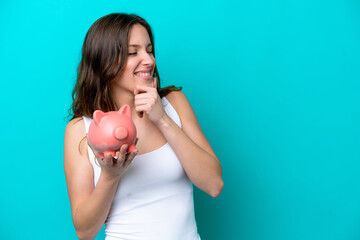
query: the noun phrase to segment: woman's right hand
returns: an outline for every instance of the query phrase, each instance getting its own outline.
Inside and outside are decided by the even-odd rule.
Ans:
[[[92,149],[97,160],[101,168],[102,173],[111,178],[114,177],[119,177],[130,164],[138,152],[137,149],[135,151],[131,152],[127,152],[128,146],[128,144],[123,144],[120,148],[116,153],[115,157],[114,157],[109,153],[104,155],[103,159],[99,157],[99,152],[98,152],[92,148]]]

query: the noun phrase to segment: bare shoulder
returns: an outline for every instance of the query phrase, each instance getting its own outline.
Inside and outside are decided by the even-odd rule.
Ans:
[[[180,117],[181,118],[189,114],[194,114],[193,110],[189,101],[185,94],[181,91],[173,91],[166,95],[166,99],[168,100],[178,113]]]
[[[70,121],[67,125],[65,130],[64,143],[64,149],[65,153],[70,153],[70,155],[77,155],[77,151],[78,153],[79,151],[80,155],[84,155],[84,153],[87,153],[87,148],[86,131],[84,122],[83,118],[79,117]],[[65,158],[65,160],[67,159],[69,158]]]
[[[171,102],[171,101],[175,101],[180,99],[183,98],[183,99],[186,98],[185,94],[180,90],[178,91],[172,91],[168,93],[165,97]]]
[[[182,125],[183,130],[187,132],[188,131],[192,131],[194,126],[195,127],[200,129],[200,126],[194,111],[188,99],[185,94],[181,91],[171,91],[166,97],[167,99],[171,104],[179,115]]]
[[[72,119],[67,125],[65,131],[65,135],[72,135],[81,134],[81,133],[85,134],[85,132],[86,132],[83,118],[79,117],[78,118]]]

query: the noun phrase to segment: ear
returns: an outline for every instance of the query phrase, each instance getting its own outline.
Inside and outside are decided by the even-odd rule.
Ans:
[[[101,120],[106,114],[100,110],[96,110],[93,114],[93,119],[96,125],[99,125]]]
[[[120,108],[118,112],[121,114],[125,114],[126,116],[131,117],[131,109],[129,105],[127,104],[124,105]]]

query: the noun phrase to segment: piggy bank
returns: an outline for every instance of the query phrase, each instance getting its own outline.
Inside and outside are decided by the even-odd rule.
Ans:
[[[105,154],[110,153],[113,157],[116,155],[116,151],[118,151],[123,144],[128,144],[128,152],[132,152],[136,150],[135,144],[136,136],[136,129],[134,124],[131,118],[131,110],[129,105],[125,104],[117,111],[112,111],[104,113],[100,110],[96,110],[93,114],[93,120],[90,125],[87,136],[89,144],[93,147],[93,149],[99,152],[99,157],[103,158]]]

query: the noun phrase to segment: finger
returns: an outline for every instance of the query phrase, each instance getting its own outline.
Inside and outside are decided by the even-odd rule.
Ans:
[[[127,152],[128,144],[123,144],[120,149],[119,156],[120,154],[120,158],[121,157],[125,156],[126,152]]]
[[[134,103],[136,107],[136,105],[140,105],[147,104],[148,103],[152,105],[156,104],[158,96],[157,94],[150,94],[153,95],[145,98],[144,98],[135,99]]]
[[[141,106],[136,106],[135,108],[136,112],[142,113],[146,112],[147,114],[149,107],[148,105],[139,105]]]
[[[157,90],[154,88],[142,85],[137,85],[137,86],[134,91],[135,99],[144,98],[157,98]],[[144,114],[142,111],[136,111],[136,112],[140,119],[141,118],[142,118]],[[150,93],[151,92],[153,93]]]
[[[149,99],[153,97],[153,95],[149,92],[145,93],[143,93],[136,95],[135,96],[135,101],[139,101]]]
[[[134,90],[134,95],[136,96],[140,94],[146,93],[146,91],[142,90],[141,90],[136,87]]]
[[[137,111],[136,110],[136,113],[140,119],[141,118],[143,117],[143,112]],[[143,94],[139,94],[140,92],[135,89],[134,92],[135,96],[135,100],[137,96],[141,95]]]
[[[157,86],[157,78],[155,77],[153,77],[153,87],[156,88]]]
[[[120,156],[120,151],[117,151],[115,157],[114,155],[114,159],[118,159],[122,156]]]
[[[143,106],[147,108],[147,112],[153,108],[156,104],[156,100],[152,99],[148,99],[150,100],[136,101],[135,102],[135,110],[138,106],[139,107]]]
[[[135,96],[136,95],[142,92],[148,92],[154,90],[154,87],[151,87],[143,85],[137,85],[134,91]]]
[[[157,95],[155,95],[156,93],[152,91],[150,92],[143,92],[136,95],[135,96],[135,102],[136,100],[147,99],[152,98]]]
[[[133,152],[130,152],[127,157],[126,161],[125,161],[123,166],[125,167],[129,166],[137,154],[137,150]]]
[[[140,100],[140,103],[139,101],[135,101],[135,110],[137,114],[140,118],[142,118],[144,114],[144,112],[140,110],[137,110],[137,106],[148,106],[150,105],[149,100]]]
[[[139,105],[143,105],[151,102],[155,102],[154,101],[148,98],[144,98],[146,99],[140,99],[136,100],[135,98],[135,106]]]
[[[102,158],[103,163],[107,166],[112,166],[113,164],[113,158],[111,154],[110,153],[106,153],[104,156],[104,158]]]
[[[104,161],[112,160],[111,159],[113,158],[111,154],[112,153],[104,153],[104,159],[103,157]]]
[[[127,150],[128,146],[127,144],[123,144],[120,149],[119,153],[119,157],[117,161],[118,164],[123,163],[125,161],[126,157]]]

